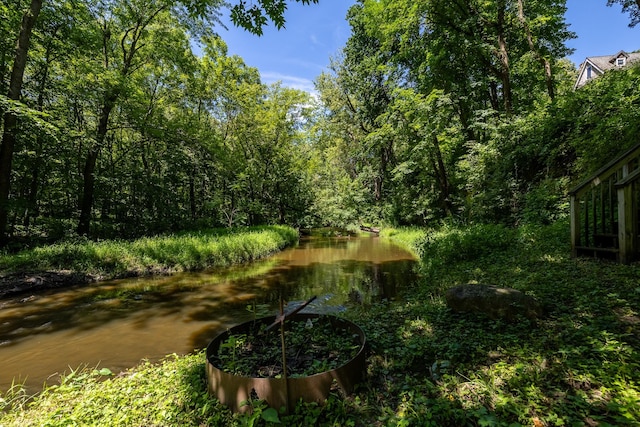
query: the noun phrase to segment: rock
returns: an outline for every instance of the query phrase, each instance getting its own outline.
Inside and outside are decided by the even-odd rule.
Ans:
[[[536,299],[518,290],[490,285],[474,284],[463,284],[449,289],[446,293],[446,300],[448,307],[457,312],[470,312],[483,313],[493,319],[498,319],[515,320],[519,314],[530,319],[534,319],[542,316],[542,307]]]

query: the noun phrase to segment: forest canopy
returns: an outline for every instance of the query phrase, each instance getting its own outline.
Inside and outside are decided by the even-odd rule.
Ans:
[[[0,104],[2,139],[0,158],[0,219],[4,244],[53,240],[81,235],[97,238],[127,238],[200,227],[285,223],[299,227],[330,226],[348,227],[368,223],[431,225],[442,221],[518,223],[550,222],[566,214],[568,187],[637,141],[640,124],[640,69],[634,65],[607,74],[574,91],[577,72],[565,43],[574,36],[564,19],[565,0],[392,0],[359,0],[346,15],[353,33],[328,70],[316,79],[317,95],[261,82],[259,71],[227,53],[226,43],[215,33],[226,7],[222,1],[126,0],[31,2],[21,1],[0,4]],[[264,0],[229,4],[232,21],[259,36],[265,24],[284,27],[285,0]],[[636,24],[638,4],[622,4]],[[296,0],[307,5],[318,0]]]

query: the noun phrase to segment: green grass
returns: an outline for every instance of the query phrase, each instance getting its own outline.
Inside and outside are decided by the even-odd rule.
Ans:
[[[374,306],[354,315],[366,332],[373,351],[370,368],[373,379],[366,394],[368,400],[383,402],[373,414],[386,425],[577,426],[603,426],[640,425],[640,284],[638,280],[638,264],[626,266],[610,262],[569,258],[569,227],[565,221],[547,227],[531,226],[513,229],[496,226],[475,226],[463,229],[444,228],[406,239],[407,234],[401,231],[397,234],[421,256],[422,282],[408,293],[404,304]],[[494,321],[480,315],[454,313],[447,309],[443,296],[447,288],[464,283],[485,283],[516,288],[538,298],[547,311],[541,320],[531,321],[523,318],[513,323]]]
[[[217,425],[230,417],[230,412],[209,398],[206,392],[206,381],[202,353],[182,357],[170,356],[158,365],[145,362],[123,375],[113,378],[108,370],[77,369],[62,378],[60,385],[48,388],[33,403],[16,388],[9,396],[5,396],[5,404],[13,405],[13,410],[4,417],[0,416],[0,425],[7,426],[66,426],[70,425],[87,426],[165,426],[169,425],[184,426]]]
[[[625,266],[610,262],[569,258],[569,224],[559,223],[550,226],[510,229],[497,226],[448,227],[437,230],[399,230],[387,232],[421,255],[421,280],[408,288],[402,300],[379,303],[345,312],[365,330],[370,349],[367,380],[348,398],[333,392],[324,406],[300,404],[291,415],[280,414],[255,401],[253,414],[233,415],[206,394],[203,353],[171,358],[158,365],[145,363],[122,376],[104,380],[98,371],[80,371],[27,403],[18,386],[4,396],[5,414],[0,416],[2,426],[45,425],[215,426],[238,425],[274,425],[276,418],[284,425],[357,426],[640,426],[640,287],[637,264]],[[448,287],[471,282],[513,287],[536,297],[545,307],[545,315],[536,322],[523,318],[516,322],[495,321],[478,314],[456,314],[447,309],[443,296]]]
[[[24,251],[11,255],[0,256],[0,268],[4,273],[27,271],[71,270],[77,272],[106,277],[187,271],[194,271],[212,267],[221,267],[251,261],[268,255],[296,242],[299,234],[293,228],[282,226],[265,226],[259,227],[224,229],[215,229],[164,236],[157,236],[130,241],[108,241],[94,242],[89,240],[60,243]]]
[[[379,234],[380,237],[393,240],[397,244],[412,252],[416,257],[421,258],[420,252],[422,248],[421,245],[433,231],[425,229],[404,227],[399,229],[391,228],[382,228]]]

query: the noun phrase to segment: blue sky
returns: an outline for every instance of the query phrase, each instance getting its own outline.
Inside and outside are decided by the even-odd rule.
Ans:
[[[229,31],[219,28],[218,32],[228,45],[229,53],[241,56],[247,65],[258,68],[264,83],[272,83],[279,80],[285,85],[309,91],[313,91],[313,81],[329,64],[331,56],[335,56],[344,45],[350,34],[350,27],[345,19],[347,11],[356,1],[350,0],[320,0],[318,4],[302,5],[291,0],[285,15],[286,27],[278,31],[272,25],[265,29],[264,33],[260,38],[230,24],[227,25]]]
[[[220,28],[219,33],[228,45],[229,53],[241,56],[247,65],[258,68],[265,83],[280,81],[285,85],[313,92],[313,80],[329,65],[330,57],[335,56],[344,45],[350,34],[350,28],[345,18],[347,11],[355,0],[321,0],[318,4],[303,6],[294,2],[290,4],[285,16],[287,21],[286,28],[279,31],[271,26],[265,29],[264,35],[260,37],[251,34],[230,24],[227,30]],[[628,28],[629,18],[627,14],[621,14],[621,6],[606,7],[607,0],[567,0],[566,20],[573,32],[577,33],[578,38],[568,42],[567,46],[576,50],[569,58],[578,66],[586,56],[596,56],[616,53],[621,50],[631,51],[640,49],[640,24],[632,29]]]
[[[575,53],[569,57],[577,66],[588,56],[597,56],[614,54],[621,50],[630,51],[640,50],[640,24],[633,28],[628,27],[630,20],[629,15],[621,13],[621,5],[606,6],[607,0],[567,0],[566,22],[570,25],[570,30],[576,33],[578,37],[567,42],[568,47],[575,49]]]

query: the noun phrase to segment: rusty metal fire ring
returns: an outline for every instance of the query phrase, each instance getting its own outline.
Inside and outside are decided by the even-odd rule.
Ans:
[[[261,318],[237,325],[220,334],[209,343],[206,350],[208,387],[209,393],[235,412],[248,410],[248,406],[241,406],[242,402],[247,401],[253,396],[263,400],[270,406],[277,409],[284,407],[293,409],[298,401],[323,403],[328,396],[334,380],[345,394],[351,394],[355,385],[363,381],[366,372],[365,365],[365,353],[366,337],[361,328],[352,322],[335,316],[323,314],[299,313],[287,318],[296,321],[303,321],[321,317],[328,318],[335,327],[347,328],[360,338],[360,347],[356,355],[346,363],[334,369],[305,377],[281,378],[261,378],[236,375],[223,371],[211,361],[218,354],[219,346],[233,334],[240,334],[249,332],[256,324],[268,326],[273,323],[273,316]]]

